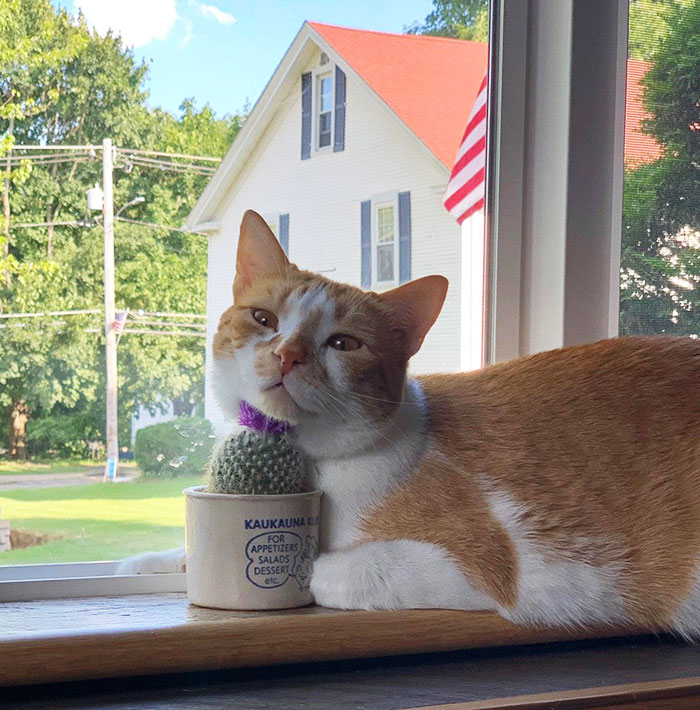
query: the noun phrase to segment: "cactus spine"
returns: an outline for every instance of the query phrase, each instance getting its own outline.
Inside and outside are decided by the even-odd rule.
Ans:
[[[215,493],[240,494],[286,494],[304,492],[308,489],[300,452],[282,435],[247,429],[232,435],[213,451],[209,464],[209,491]]]

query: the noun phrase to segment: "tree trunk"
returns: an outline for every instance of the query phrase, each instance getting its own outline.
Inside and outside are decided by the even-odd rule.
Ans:
[[[29,407],[22,399],[13,403],[9,409],[9,455],[11,459],[27,460],[26,441],[26,427],[29,417]]]

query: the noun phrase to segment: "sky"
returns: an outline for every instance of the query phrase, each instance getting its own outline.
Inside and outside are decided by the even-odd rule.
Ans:
[[[121,35],[126,45],[130,46],[138,60],[145,59],[149,66],[149,76],[146,87],[150,93],[149,105],[176,112],[184,97],[193,97],[199,107],[208,102],[219,116],[240,110],[247,101],[254,103],[305,19],[352,27],[399,33],[415,21],[422,21],[433,7],[430,0],[98,0],[54,0],[72,14],[81,9],[89,24],[102,34],[110,28]]]

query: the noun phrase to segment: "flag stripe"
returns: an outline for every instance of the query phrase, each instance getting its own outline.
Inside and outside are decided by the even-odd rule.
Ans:
[[[479,188],[484,183],[485,171],[483,167],[482,167],[466,181],[467,182],[450,195],[445,201],[445,206],[450,212],[453,207]]]
[[[465,169],[478,157],[483,165],[484,160],[484,156],[480,156],[481,153],[485,151],[486,143],[485,135],[467,151],[455,164],[453,172],[455,179],[459,176],[459,172]]]
[[[480,137],[485,135],[486,106],[484,105],[470,120],[464,135],[462,144],[457,154],[457,160],[462,157],[465,151]]]
[[[487,104],[487,78],[485,74],[474,102],[443,199],[443,203],[446,209],[460,224],[474,213],[484,208]]]

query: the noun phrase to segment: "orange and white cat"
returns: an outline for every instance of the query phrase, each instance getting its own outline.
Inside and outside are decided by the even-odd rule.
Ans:
[[[292,439],[308,455],[318,488],[323,489],[322,553],[314,565],[311,588],[318,604],[342,608],[418,608],[490,609],[517,623],[546,625],[627,624],[671,629],[686,636],[700,637],[700,340],[623,338],[534,355],[470,373],[407,377],[407,365],[440,312],[448,283],[440,275],[423,278],[382,294],[362,291],[301,270],[290,263],[260,215],[247,211],[241,226],[233,304],[222,316],[213,344],[213,374],[221,404],[233,419],[243,399],[271,417],[292,423]],[[130,564],[129,572],[167,566],[166,553]],[[183,565],[182,551],[168,559]]]

